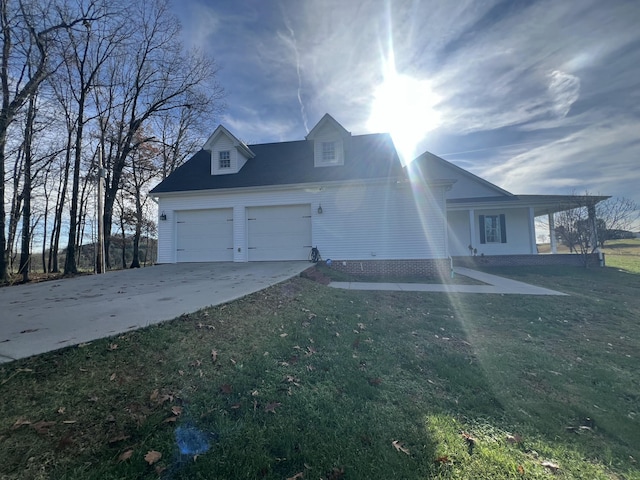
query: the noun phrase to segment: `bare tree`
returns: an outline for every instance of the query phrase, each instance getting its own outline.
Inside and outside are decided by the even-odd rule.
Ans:
[[[598,229],[598,239],[600,247],[604,247],[605,242],[617,238],[622,232],[631,230],[640,217],[640,206],[632,200],[622,197],[612,197],[598,204],[596,208],[596,213],[598,221],[597,225]]]
[[[53,0],[45,2],[34,0],[3,0],[0,4],[0,24],[2,47],[2,55],[0,61],[0,82],[2,93],[2,104],[0,112],[0,253],[0,282],[8,280],[8,254],[5,233],[6,222],[5,199],[5,178],[7,133],[16,116],[31,96],[35,94],[41,84],[57,67],[63,57],[64,44],[59,42],[60,32],[75,28],[78,24],[94,22],[93,12],[95,1],[83,2],[84,11],[70,13],[63,4]]]
[[[121,185],[122,176],[129,157],[140,145],[153,139],[152,137],[142,138],[136,136],[142,126],[150,122],[155,116],[172,112],[178,113],[181,109],[192,108],[211,116],[215,114],[217,102],[222,96],[222,89],[213,82],[216,71],[215,64],[208,58],[195,52],[185,53],[180,40],[180,24],[170,12],[165,0],[143,0],[135,4],[136,11],[129,16],[135,24],[135,33],[126,49],[129,60],[112,65],[112,76],[119,78],[114,84],[122,86],[116,98],[119,104],[113,108],[120,110],[111,117],[111,137],[114,147],[105,160],[105,165],[107,169],[104,214],[105,250],[109,246],[114,204]]]

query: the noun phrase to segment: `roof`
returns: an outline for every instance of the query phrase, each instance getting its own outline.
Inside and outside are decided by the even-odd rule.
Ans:
[[[514,195],[510,196],[482,197],[448,199],[447,204],[448,208],[455,207],[466,209],[472,206],[476,208],[491,208],[497,205],[508,205],[512,207],[532,207],[534,210],[534,216],[539,216],[569,210],[580,207],[592,206],[611,197],[609,196],[583,195]]]
[[[420,171],[424,178],[429,179],[442,174],[443,170],[452,172],[456,176],[465,177],[471,181],[480,184],[493,191],[498,195],[509,197],[513,197],[513,194],[482,178],[442,158],[427,151],[416,158],[411,164],[413,168]]]
[[[351,137],[346,145],[344,166],[314,167],[314,143],[308,140],[252,145],[247,146],[256,156],[249,159],[237,174],[211,175],[211,153],[206,150],[201,150],[152,190],[152,194],[174,192],[197,191],[247,187],[302,184],[307,183],[379,179],[405,178],[405,173],[389,134],[368,134]]]

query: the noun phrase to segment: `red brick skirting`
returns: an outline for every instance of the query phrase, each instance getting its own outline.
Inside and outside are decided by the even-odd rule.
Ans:
[[[413,276],[436,277],[450,274],[450,259],[417,259],[414,260],[332,260],[331,268],[336,270],[355,275],[392,277]]]
[[[541,255],[512,255],[490,256],[465,256],[453,257],[454,265],[464,267],[488,267],[511,266],[579,266],[584,267],[584,256],[577,254],[543,254]],[[600,266],[599,258],[597,252],[587,256],[588,260],[588,266]],[[602,260],[604,266],[604,254],[602,254]]]

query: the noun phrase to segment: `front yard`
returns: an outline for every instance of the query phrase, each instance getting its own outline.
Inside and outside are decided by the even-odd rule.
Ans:
[[[530,478],[639,479],[640,443],[640,275],[614,269],[492,269],[496,273],[572,294],[568,297],[550,297],[394,292],[363,292],[335,290],[299,277],[227,305],[208,309],[148,329],[0,366],[0,479],[120,479],[127,478],[208,479],[323,479]]]

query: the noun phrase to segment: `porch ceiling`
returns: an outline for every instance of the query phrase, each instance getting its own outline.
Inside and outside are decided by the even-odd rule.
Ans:
[[[533,208],[535,217],[568,210],[580,207],[592,206],[611,197],[609,196],[583,195],[514,195],[512,196],[486,197],[455,199],[447,200],[447,209],[452,211],[457,210],[482,209],[505,208]]]

